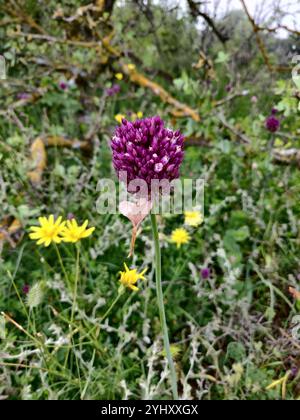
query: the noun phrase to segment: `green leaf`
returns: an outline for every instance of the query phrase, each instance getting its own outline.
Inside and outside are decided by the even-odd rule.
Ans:
[[[243,344],[242,344],[238,342],[230,342],[227,347],[226,358],[231,359],[232,359],[237,362],[239,362],[243,361],[246,357],[246,350]]]
[[[244,226],[239,229],[235,230],[228,230],[226,233],[226,235],[228,235],[232,237],[236,242],[243,242],[247,239],[248,239],[250,235],[250,231],[248,226]]]
[[[224,52],[225,51],[220,51],[218,54],[218,56],[216,60],[216,63],[219,64],[227,63],[229,60],[230,56],[229,54]]]

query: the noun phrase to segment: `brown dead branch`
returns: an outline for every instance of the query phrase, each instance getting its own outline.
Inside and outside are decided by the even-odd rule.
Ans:
[[[46,41],[50,43],[75,46],[86,48],[97,48],[101,47],[101,41],[97,42],[91,41],[80,41],[64,39],[59,38],[47,35],[20,32],[16,32],[10,31],[8,35],[13,38],[23,37],[29,41],[33,40],[37,40]]]
[[[122,67],[123,72],[128,75],[131,81],[136,84],[143,87],[150,89],[155,95],[159,96],[162,101],[170,105],[174,108],[171,112],[173,114],[175,113],[176,116],[187,116],[191,117],[194,121],[198,122],[200,121],[200,117],[199,113],[195,110],[184,104],[180,102],[170,95],[165,89],[155,82],[152,81],[145,76],[134,69],[130,69],[127,64],[123,64]]]
[[[30,151],[30,158],[32,163],[33,169],[28,174],[29,179],[34,186],[40,185],[42,180],[42,176],[47,164],[47,154],[46,147],[64,147],[79,150],[86,152],[90,152],[92,148],[92,143],[89,141],[82,141],[75,139],[69,139],[59,136],[48,136],[44,137],[39,137],[35,139],[31,146]]]
[[[14,0],[13,1],[9,0],[6,4],[1,7],[3,7],[5,12],[17,19],[21,22],[23,22],[30,26],[33,30],[34,29],[41,34],[46,34],[46,31],[38,24],[35,21],[32,17],[26,14],[23,7],[18,4],[18,1]]]
[[[91,146],[92,148],[91,142],[86,141],[82,141],[75,139],[69,139],[59,136],[48,136],[42,139],[46,147],[63,147],[80,150],[89,152],[90,150],[91,152]]]
[[[20,221],[11,217],[5,217],[0,223],[0,245],[1,245],[6,242],[9,243],[12,248],[15,248],[21,239],[23,235],[23,233],[22,226]]]
[[[40,185],[40,184],[42,180],[42,176],[47,164],[47,155],[45,147],[45,145],[42,139],[38,137],[32,144],[30,150],[31,158],[33,169],[32,171],[28,172],[28,176],[31,182],[34,186]]]
[[[224,44],[230,39],[227,35],[222,33],[217,26],[213,19],[206,13],[200,10],[201,4],[192,0],[188,0],[188,4],[193,18],[197,18],[200,17],[204,19],[208,25],[212,30],[220,41]]]
[[[247,144],[251,144],[251,140],[244,134],[240,132],[232,125],[226,121],[223,115],[219,114],[218,113],[217,117],[224,127],[226,128],[234,134],[242,143]]]
[[[273,155],[274,161],[279,163],[288,164],[295,164],[300,166],[300,150],[299,150],[295,148],[290,148],[292,149],[280,149],[274,150]]]
[[[240,0],[244,10],[248,18],[248,19],[252,26],[254,34],[255,34],[257,44],[262,56],[264,61],[270,72],[287,72],[291,71],[291,68],[286,66],[274,66],[271,61],[266,47],[264,42],[261,36],[260,37],[260,32],[265,31],[267,28],[259,26],[251,15],[249,10],[246,4],[245,0]],[[268,30],[271,31],[273,30]]]

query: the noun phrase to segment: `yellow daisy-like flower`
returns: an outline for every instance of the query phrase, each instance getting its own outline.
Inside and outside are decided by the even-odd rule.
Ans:
[[[142,119],[143,117],[143,112],[139,111],[138,113],[137,111],[137,115],[138,119]]]
[[[123,74],[121,73],[116,73],[115,76],[116,79],[120,81],[123,79]]]
[[[144,269],[141,273],[138,273],[136,269],[134,269],[130,270],[127,266],[124,262],[125,272],[120,272],[120,280],[119,280],[122,285],[129,288],[134,291],[135,291],[139,290],[137,286],[134,285],[140,280],[140,279],[145,280],[144,274],[146,273],[147,269],[148,268]]]
[[[82,239],[89,237],[94,231],[96,227],[94,227],[87,229],[88,224],[88,220],[86,220],[80,227],[75,219],[71,219],[66,222],[66,226],[62,231],[62,238],[64,242],[72,243],[76,243]]]
[[[130,63],[131,64],[127,64],[129,65],[127,66],[130,71],[134,71],[136,68],[136,66],[134,64]]]
[[[185,224],[193,227],[197,227],[201,225],[203,223],[204,219],[203,215],[201,212],[197,211],[187,211],[184,213],[185,217]]]
[[[29,235],[30,239],[37,240],[37,245],[43,245],[47,247],[53,242],[58,244],[62,241],[62,237],[60,236],[65,226],[65,222],[62,222],[62,217],[59,217],[55,222],[54,216],[50,215],[48,219],[45,217],[41,217],[38,219],[41,227],[35,227],[37,226],[30,227],[31,232]]]
[[[116,114],[115,116],[115,120],[120,124],[121,124],[123,119],[126,118],[125,115],[121,114]]]
[[[189,233],[183,228],[178,228],[173,231],[171,237],[171,242],[175,243],[177,246],[178,249],[179,247],[180,249],[181,245],[187,244],[190,240],[191,239]]]

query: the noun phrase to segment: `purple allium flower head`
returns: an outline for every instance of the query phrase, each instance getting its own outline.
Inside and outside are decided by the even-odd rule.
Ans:
[[[122,123],[116,130],[111,142],[111,146],[113,155],[113,164],[118,176],[121,180],[122,172],[127,174],[127,183],[136,180],[145,180],[149,189],[153,180],[161,180],[165,179],[171,181],[179,177],[179,171],[184,155],[183,149],[184,143],[184,138],[180,131],[175,131],[165,128],[163,120],[158,116],[142,119],[130,122],[123,118]]]
[[[210,277],[211,273],[211,270],[207,267],[208,268],[203,268],[201,271],[201,275],[202,279],[206,280]]]
[[[112,86],[111,87],[106,89],[105,92],[106,95],[110,97],[115,95],[119,93],[121,88],[120,87],[118,84],[116,84]]]
[[[275,115],[279,112],[278,109],[274,108],[272,108],[271,114],[274,115]]]
[[[268,131],[274,133],[278,131],[280,127],[280,120],[273,115],[268,117],[265,124]]]
[[[67,90],[68,88],[68,83],[64,81],[60,81],[62,82],[59,82],[59,88],[63,90]]]
[[[28,294],[30,290],[30,286],[26,284],[22,287],[22,290],[24,294]]]

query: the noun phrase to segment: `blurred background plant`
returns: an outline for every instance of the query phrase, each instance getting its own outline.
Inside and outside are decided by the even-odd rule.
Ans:
[[[3,313],[0,323],[0,394],[2,399],[84,399],[171,398],[167,367],[164,361],[152,271],[138,294],[125,293],[113,312],[103,322],[101,316],[118,291],[118,274],[127,255],[130,239],[130,224],[114,215],[103,216],[96,213],[97,183],[100,178],[113,176],[109,141],[120,115],[132,120],[144,116],[160,115],[170,127],[181,130],[186,136],[186,154],[182,174],[187,177],[204,177],[206,181],[204,223],[197,227],[188,227],[189,241],[178,249],[171,240],[172,232],[184,226],[184,216],[167,216],[160,219],[161,241],[164,247],[163,282],[173,353],[176,363],[180,396],[187,399],[299,399],[299,342],[292,337],[293,319],[300,309],[299,218],[300,164],[299,89],[292,79],[293,57],[300,54],[299,10],[283,1],[196,2],[192,1],[64,1],[0,0],[0,53],[6,60],[7,80],[0,80],[0,188],[1,210],[0,222],[1,280],[0,308]],[[96,230],[82,251],[82,268],[75,319],[71,326],[66,312],[73,303],[54,251],[37,249],[28,239],[27,230],[42,213],[67,216],[72,213],[82,224],[86,218]],[[150,224],[146,223],[138,239],[134,266],[152,266],[153,256]],[[74,257],[64,245],[62,251],[67,266],[72,267]]]

